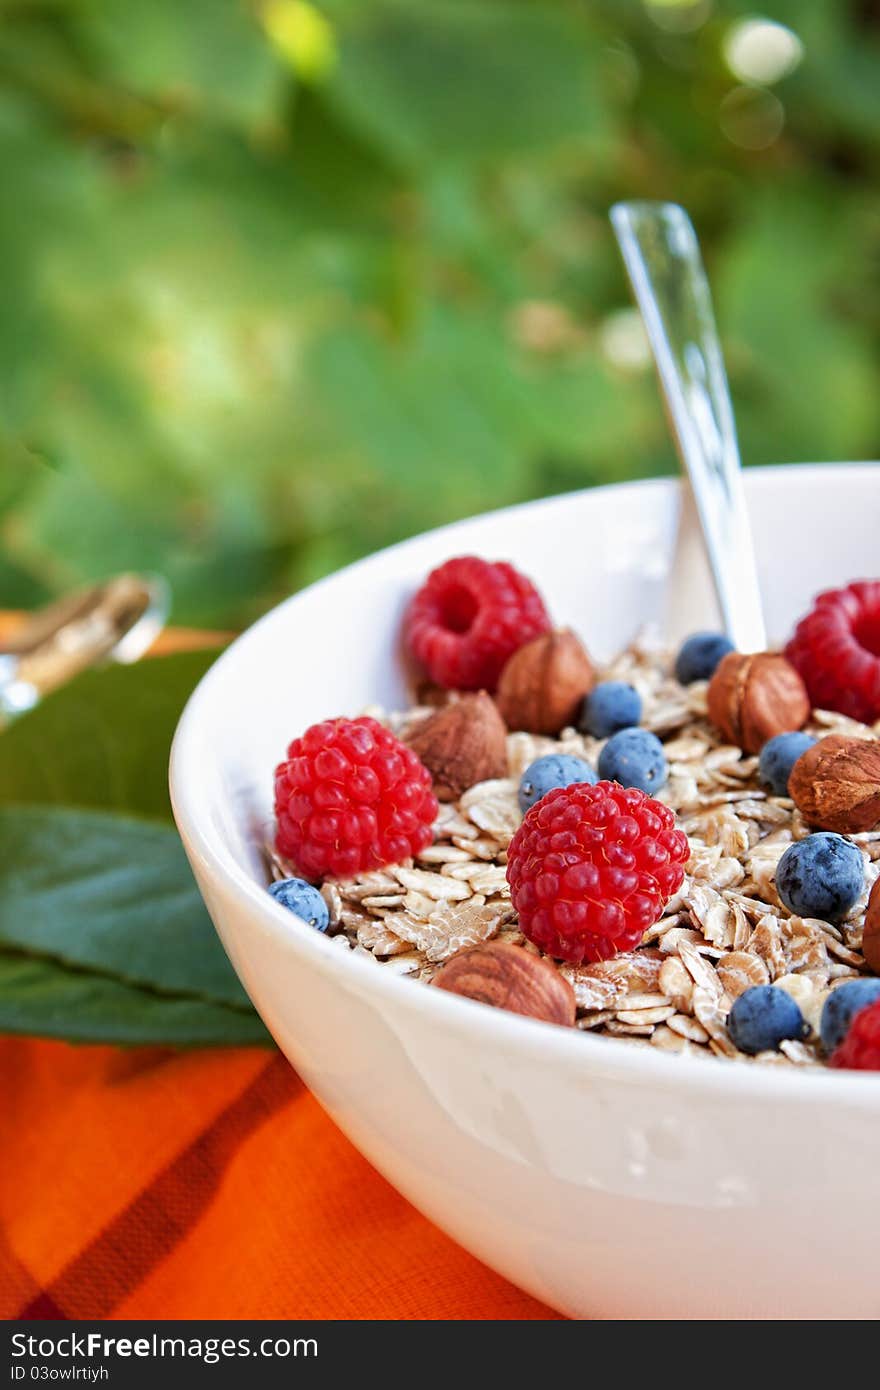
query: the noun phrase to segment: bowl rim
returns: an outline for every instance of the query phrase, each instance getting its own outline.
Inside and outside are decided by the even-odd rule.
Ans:
[[[414,982],[352,951],[343,952],[278,903],[222,848],[198,802],[198,778],[188,775],[204,704],[222,683],[227,669],[239,662],[254,630],[275,622],[304,597],[372,563],[377,555],[387,556],[427,538],[453,532],[470,521],[507,516],[527,508],[533,511],[564,497],[679,486],[678,477],[661,476],[590,487],[485,512],[417,534],[347,565],[281,601],[234,639],[203,676],[186,702],[174,735],[169,763],[169,785],[174,818],[190,855],[196,857],[207,879],[217,879],[250,920],[253,916],[280,949],[292,950],[324,974],[338,972],[384,996],[399,1012],[416,1011],[425,1019],[466,1034],[476,1047],[484,1040],[567,1069],[578,1064],[607,1078],[640,1080],[674,1088],[769,1101],[817,1099],[872,1109],[880,1103],[880,1075],[791,1066],[747,1066],[713,1055],[694,1057],[627,1045],[616,1038],[594,1037],[585,1030],[564,1028],[490,1007],[445,991],[413,988]],[[783,472],[790,477],[827,473],[841,484],[846,473],[880,472],[880,461],[771,465],[746,469],[747,491]]]

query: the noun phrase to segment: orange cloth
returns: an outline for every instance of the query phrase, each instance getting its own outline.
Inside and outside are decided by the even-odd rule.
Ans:
[[[178,1053],[167,1049],[119,1049],[0,1037],[0,1317],[67,1318],[539,1319],[557,1316],[473,1259],[416,1212],[354,1149],[331,1122],[282,1056],[258,1048]],[[211,635],[164,633],[157,650],[205,644]]]
[[[121,1050],[10,1038],[0,1040],[0,1311],[4,1318],[151,1318],[540,1319],[556,1315],[473,1259],[424,1219],[377,1174],[332,1124],[282,1056],[257,1048],[179,1053],[162,1049]]]

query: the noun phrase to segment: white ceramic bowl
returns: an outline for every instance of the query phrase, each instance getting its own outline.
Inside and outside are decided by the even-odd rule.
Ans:
[[[880,1164],[880,1078],[675,1057],[526,1020],[419,985],[341,949],[276,905],[264,889],[256,841],[270,814],[273,769],[290,739],[318,718],[405,700],[396,647],[405,599],[432,566],[459,552],[510,559],[537,580],[557,621],[575,625],[593,651],[608,655],[660,610],[678,508],[677,485],[661,479],[588,491],[479,517],[407,542],[344,570],[286,601],[235,642],[201,682],[182,718],[173,749],[171,784],[177,821],[202,893],[235,968],[281,1048],[343,1131],[406,1197],[466,1248],[541,1300],[575,1317],[876,1317],[880,1312],[880,1256],[871,1205]],[[747,485],[770,633],[781,638],[820,588],[880,572],[880,466],[839,465],[749,471]]]

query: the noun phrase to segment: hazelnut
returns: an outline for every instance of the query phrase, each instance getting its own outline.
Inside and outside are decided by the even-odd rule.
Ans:
[[[413,726],[404,739],[432,774],[435,795],[442,801],[454,800],[476,783],[507,776],[506,727],[492,698],[484,692],[460,696]]]
[[[564,1026],[574,1026],[576,1011],[575,997],[572,987],[551,962],[518,946],[502,942],[490,942],[461,952],[444,964],[431,981],[435,986],[498,1008]]]
[[[752,754],[758,753],[765,742],[774,735],[800,729],[810,714],[810,702],[802,677],[784,656],[772,652],[748,655],[732,652],[724,656],[710,681],[707,694],[709,717],[726,739]]]
[[[853,834],[873,829],[880,823],[880,741],[829,734],[804,752],[794,765],[789,781],[789,791],[799,811],[810,825],[843,834]]]
[[[866,963],[874,973],[880,975],[880,878],[874,884],[869,897],[864,926],[862,950]]]
[[[509,658],[502,671],[496,697],[499,710],[509,728],[544,735],[556,735],[575,720],[583,697],[592,689],[595,679],[593,668],[584,646],[571,630],[563,629],[539,636],[520,648]]]
[[[412,690],[415,705],[436,708],[445,706],[452,696],[452,692],[432,682],[427,677],[417,679],[413,682]]]

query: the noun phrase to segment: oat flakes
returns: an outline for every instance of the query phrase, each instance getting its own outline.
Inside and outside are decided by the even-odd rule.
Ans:
[[[822,1006],[832,985],[866,970],[860,948],[866,894],[839,926],[787,913],[774,888],[777,862],[787,846],[810,832],[790,800],[768,795],[757,780],[757,759],[728,744],[706,719],[705,683],[683,688],[670,676],[668,659],[638,642],[613,661],[602,678],[630,681],[643,696],[643,726],[663,737],[671,775],[659,798],[670,806],[690,840],[691,855],[683,888],[667,905],[665,916],[647,932],[639,949],[593,965],[557,965],[574,990],[580,1030],[690,1056],[714,1055],[772,1065],[814,1066],[822,1061],[817,1035]],[[517,798],[518,779],[532,760],[549,752],[566,752],[595,763],[603,742],[568,729],[556,740],[520,732],[508,734],[508,777],[471,786],[457,802],[441,804],[433,842],[414,863],[323,884],[336,947],[353,949],[402,975],[428,982],[439,964],[469,946],[495,938],[527,945],[518,931],[505,874],[508,844],[521,819]],[[791,993],[811,1028],[805,1042],[782,1042],[780,1051],[747,1058],[729,1039],[725,1020],[733,1002],[747,987],[772,982]],[[872,739],[880,733],[837,714],[816,710],[809,727],[815,734],[841,733]],[[880,873],[880,830],[849,837],[863,850],[868,891]],[[430,712],[424,708],[393,715],[370,711],[399,734]],[[294,872],[273,850],[267,850],[267,868],[272,879]]]

